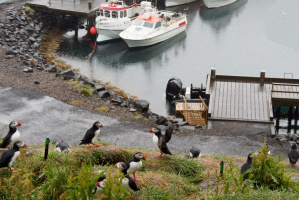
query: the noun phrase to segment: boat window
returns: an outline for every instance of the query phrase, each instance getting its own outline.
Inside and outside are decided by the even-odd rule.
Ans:
[[[133,25],[138,26],[142,26],[143,21],[141,20],[137,20],[137,19],[133,21]]]
[[[118,12],[116,11],[112,11],[112,18],[118,18]]]
[[[98,13],[98,16],[103,16],[103,10],[101,8]]]
[[[157,28],[161,27],[161,21],[160,21],[156,23],[155,28]]]
[[[120,11],[120,18],[123,18],[123,11]]]
[[[104,13],[105,17],[110,18],[110,11],[106,10]]]
[[[127,10],[124,10],[124,17],[127,17]]]
[[[145,21],[143,25],[143,27],[152,28],[153,28],[154,24],[155,23]]]

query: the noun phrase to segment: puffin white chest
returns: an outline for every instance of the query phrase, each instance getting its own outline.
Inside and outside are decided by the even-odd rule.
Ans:
[[[20,133],[17,129],[16,131],[11,137],[10,144],[9,142],[8,148],[13,146],[13,145],[15,142],[20,140]]]
[[[159,139],[154,133],[153,138],[153,142],[158,149],[159,149],[158,143],[159,141]]]
[[[190,151],[190,157],[193,158],[193,155]]]
[[[123,186],[128,192],[133,193],[134,191],[129,185],[129,179],[127,178],[123,178],[122,180],[122,184]]]
[[[96,132],[95,130],[95,135],[92,140],[92,143],[95,143],[95,141],[99,135],[100,134],[100,130],[99,128]]]
[[[136,162],[134,162],[134,161],[130,163],[130,166],[128,170],[127,171],[128,174],[130,174],[134,173],[139,170],[142,166],[142,161]]]
[[[20,151],[18,151],[14,153],[13,158],[12,156],[10,163],[9,161],[8,167],[11,167],[13,162],[14,162],[19,155],[20,153]]]

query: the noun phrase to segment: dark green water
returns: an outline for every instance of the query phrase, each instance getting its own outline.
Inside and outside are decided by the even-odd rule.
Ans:
[[[163,115],[167,114],[165,103],[165,90],[167,82],[170,78],[175,76],[181,79],[184,87],[192,84],[199,87],[202,82],[206,86],[206,77],[212,67],[216,67],[216,74],[222,74],[252,76],[259,76],[260,70],[266,70],[266,77],[284,77],[284,73],[290,73],[287,77],[299,78],[297,67],[299,63],[299,28],[298,24],[299,14],[297,10],[299,6],[299,1],[289,0],[239,0],[232,5],[216,9],[208,9],[203,6],[203,2],[199,1],[185,6],[170,9],[180,11],[188,7],[188,23],[186,33],[154,46],[137,50],[129,50],[123,41],[98,46],[89,62],[85,63],[87,55],[92,52],[92,44],[83,40],[81,36],[86,34],[86,30],[81,30],[78,40],[74,40],[74,32],[67,33],[58,53],[74,68],[80,69],[81,73],[93,78],[108,82],[139,98],[148,100],[152,111]]]

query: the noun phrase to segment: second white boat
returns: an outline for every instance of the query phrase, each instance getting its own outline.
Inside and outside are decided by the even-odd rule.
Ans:
[[[120,33],[120,37],[127,43],[129,47],[141,47],[153,45],[164,41],[173,37],[186,30],[187,23],[187,19],[186,14],[181,13],[177,13],[169,11],[159,11],[157,12],[146,12],[140,16],[131,23],[131,26],[126,29]]]

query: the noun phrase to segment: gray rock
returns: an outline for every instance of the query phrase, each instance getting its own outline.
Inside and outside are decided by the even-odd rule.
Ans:
[[[181,126],[188,126],[190,124],[186,121],[181,121],[183,122],[179,122],[178,125]]]
[[[107,98],[111,96],[111,92],[108,90],[105,90],[98,92],[98,96],[101,98]]]
[[[106,89],[104,86],[98,83],[96,83],[94,87],[95,91],[98,92]]]
[[[26,72],[33,72],[33,69],[30,67],[25,68],[23,71]]]
[[[111,103],[114,104],[118,105],[122,103],[124,100],[124,98],[120,96],[116,95],[111,99]]]
[[[183,126],[179,128],[182,130],[195,130],[195,126]]]
[[[49,72],[53,72],[54,73],[58,71],[57,67],[53,65],[50,65],[50,66],[44,69],[44,71]]]
[[[129,112],[136,112],[137,110],[135,108],[131,108],[130,107]]]
[[[157,119],[156,124],[161,125],[166,125],[167,122],[168,124],[168,119],[163,116],[161,116],[157,117]]]
[[[61,75],[65,81],[66,80],[75,79],[76,73],[73,71],[69,69],[67,70],[65,70],[55,75],[57,76]]]
[[[129,107],[129,103],[127,101],[123,101],[120,105],[122,107]]]
[[[135,100],[134,102],[134,106],[138,111],[142,113],[147,112],[148,112],[149,108],[149,104],[150,104],[148,101],[144,100]]]

